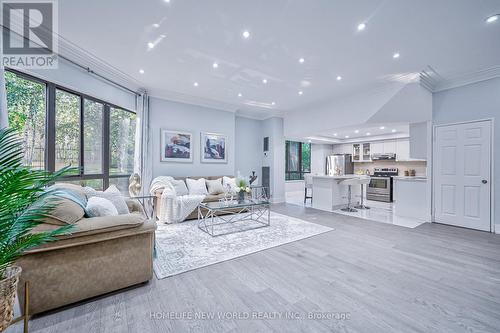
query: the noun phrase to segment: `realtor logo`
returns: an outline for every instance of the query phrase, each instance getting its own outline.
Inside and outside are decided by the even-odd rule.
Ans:
[[[58,44],[57,33],[57,2],[53,0],[4,0],[1,7],[2,11],[2,61],[4,66],[13,68],[50,69],[57,68],[57,48]]]

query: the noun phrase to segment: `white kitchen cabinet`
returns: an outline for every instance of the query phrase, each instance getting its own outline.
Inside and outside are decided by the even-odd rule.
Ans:
[[[371,145],[371,154],[383,154],[384,152],[384,143],[380,141],[381,142],[372,142]]]
[[[409,139],[398,139],[396,142],[396,160],[399,161],[407,161],[411,158],[410,157]]]
[[[383,144],[383,153],[386,154],[392,154],[396,153],[396,140],[391,140],[387,141],[384,141]]]

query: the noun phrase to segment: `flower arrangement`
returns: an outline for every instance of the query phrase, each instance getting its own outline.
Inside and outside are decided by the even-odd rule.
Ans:
[[[245,200],[245,193],[250,193],[250,187],[248,187],[246,180],[242,178],[240,178],[236,180],[236,186],[235,190],[238,195],[238,201],[242,202],[243,201]]]
[[[236,181],[236,185],[237,185],[235,190],[237,193],[242,192],[250,193],[250,186],[249,188],[245,179],[239,179]]]

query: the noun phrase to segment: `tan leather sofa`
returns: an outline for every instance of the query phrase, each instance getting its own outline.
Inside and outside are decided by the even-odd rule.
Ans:
[[[155,215],[156,217],[160,215],[160,207],[159,202],[161,199],[161,195],[163,191],[163,188],[159,188],[161,189],[156,190],[154,194],[155,198],[154,199]],[[224,177],[222,176],[201,176],[194,177],[173,177],[177,180],[181,180],[185,181],[188,178],[193,179],[197,179],[204,178],[208,180],[214,180]],[[212,202],[217,201],[222,198],[223,198],[224,194],[219,194],[217,195],[207,195],[203,201],[204,202]],[[194,210],[185,220],[195,219],[199,218],[198,217],[198,210]],[[235,176],[233,176],[226,176],[231,178]]]
[[[26,252],[17,262],[22,269],[18,293],[21,303],[24,304],[23,293],[25,281],[29,281],[30,289],[29,311],[31,315],[63,306],[147,281],[153,277],[152,261],[154,241],[154,234],[156,227],[155,221],[146,219],[139,204],[133,201],[127,201],[130,214],[104,217],[83,218],[74,224],[74,228],[71,235],[60,236],[58,240]],[[37,231],[48,230],[59,227],[48,224],[42,224],[37,227]]]

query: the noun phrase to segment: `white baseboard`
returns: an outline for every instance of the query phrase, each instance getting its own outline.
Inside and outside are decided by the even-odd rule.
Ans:
[[[283,197],[271,197],[270,201],[272,202],[270,203],[283,203],[285,202],[285,198]]]

